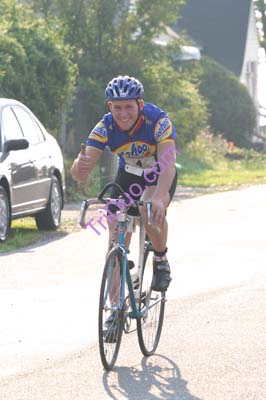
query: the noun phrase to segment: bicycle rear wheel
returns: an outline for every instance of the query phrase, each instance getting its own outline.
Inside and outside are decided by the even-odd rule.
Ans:
[[[139,345],[143,355],[148,356],[152,355],[155,351],[159,342],[163,324],[165,304],[165,292],[158,292],[151,290],[150,286],[151,284],[153,271],[152,260],[153,252],[147,247],[144,254],[144,260],[143,273],[141,283],[141,295],[139,308],[144,314],[141,318],[137,319],[137,329]]]
[[[99,347],[101,360],[103,365],[106,370],[111,370],[115,363],[117,358],[121,342],[123,327],[123,306],[120,295],[121,289],[121,281],[122,259],[121,254],[118,249],[113,248],[109,253],[107,257],[103,273],[101,285],[99,304],[98,329]]]

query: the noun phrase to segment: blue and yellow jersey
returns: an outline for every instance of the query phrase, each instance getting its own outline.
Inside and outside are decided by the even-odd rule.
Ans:
[[[97,124],[89,135],[87,145],[95,147],[104,150],[105,146],[108,146],[112,152],[118,155],[119,159],[119,168],[124,169],[126,163],[142,165],[146,168],[150,167],[155,159],[157,159],[157,144],[175,140],[176,136],[176,131],[167,114],[155,105],[146,102],[140,116],[140,120],[136,127],[132,136],[120,130],[115,122],[111,113],[106,114],[101,121]],[[145,164],[145,159],[150,160],[150,165]]]

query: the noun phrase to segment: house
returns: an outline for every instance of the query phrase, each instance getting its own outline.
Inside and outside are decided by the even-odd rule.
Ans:
[[[177,54],[175,59],[180,61],[199,60],[200,60],[201,56],[199,48],[194,46],[181,46],[180,44],[179,49],[179,53]],[[164,25],[164,29],[162,31],[159,36],[154,39],[154,43],[158,45],[159,46],[165,46],[175,40],[179,40],[179,36],[173,29],[168,26]]]
[[[258,58],[259,42],[256,24],[254,5],[252,0],[187,0],[186,4],[181,11],[181,16],[174,29],[178,34],[184,30],[193,42],[195,46],[199,46],[201,53],[209,56],[232,71],[248,89],[250,95],[258,110]]]

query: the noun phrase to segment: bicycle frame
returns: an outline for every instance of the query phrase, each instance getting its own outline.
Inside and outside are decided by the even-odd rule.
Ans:
[[[128,261],[127,256],[128,250],[125,245],[125,237],[127,225],[127,214],[125,208],[120,214],[118,218],[118,238],[117,243],[113,243],[113,247],[118,248],[122,255],[122,259],[121,288],[121,310],[124,306],[125,294],[126,282],[128,288],[130,301],[132,309],[132,311],[128,314],[130,318],[141,318],[145,312],[139,312],[138,308],[133,287],[133,285],[129,267],[128,266]],[[139,247],[138,274],[139,280],[141,279],[143,262],[145,241],[145,236],[146,234],[142,220],[140,224]]]
[[[117,242],[113,242],[112,247],[118,248],[121,253],[122,259],[121,288],[120,310],[123,310],[124,306],[126,283],[128,288],[130,302],[132,309],[127,315],[131,318],[137,319],[145,316],[150,308],[155,306],[157,302],[153,303],[153,305],[149,307],[151,291],[146,295],[145,308],[141,311],[139,311],[135,295],[127,257],[129,251],[125,245],[125,237],[127,229],[127,222],[128,218],[126,205],[123,205],[123,209],[120,211],[117,219],[118,223],[118,235]],[[136,219],[140,218],[139,247],[139,253],[137,271],[138,279],[141,282],[144,257],[145,246],[151,244],[146,242],[146,233],[143,221],[142,221],[141,217],[131,217]],[[82,203],[79,224],[84,228],[86,228],[85,215],[89,205],[105,203],[109,199],[104,199],[103,195],[108,187],[112,186],[112,184],[107,184],[97,199],[84,200]],[[143,202],[139,201],[135,201],[135,205],[143,205]],[[150,215],[150,208],[147,207],[147,214]],[[141,291],[141,286],[137,290]],[[139,291],[139,297],[142,295]],[[120,206],[121,208],[121,201]]]

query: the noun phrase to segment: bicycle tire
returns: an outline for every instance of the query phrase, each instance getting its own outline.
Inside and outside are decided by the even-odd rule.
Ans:
[[[122,257],[120,251],[116,248],[112,248],[106,259],[105,266],[103,272],[100,293],[99,304],[98,327],[98,339],[100,355],[103,366],[108,372],[112,369],[117,359],[122,338],[124,317],[123,306],[123,301],[121,302],[120,294],[121,284],[121,276],[120,272],[122,267]],[[114,317],[109,329],[106,328],[106,322],[112,313]],[[112,288],[110,284],[113,278],[118,282],[116,290],[112,292]],[[114,292],[116,297],[117,303],[116,305],[113,304],[114,296]]]
[[[146,315],[138,319],[137,320],[137,330],[139,345],[144,356],[150,356],[156,351],[160,338],[163,324],[165,305],[165,292],[161,292],[151,291],[150,286],[153,272],[152,261],[153,252],[152,252],[147,245],[144,254],[143,269],[141,283],[141,292],[139,308],[141,312],[145,309],[150,293],[149,306]]]

